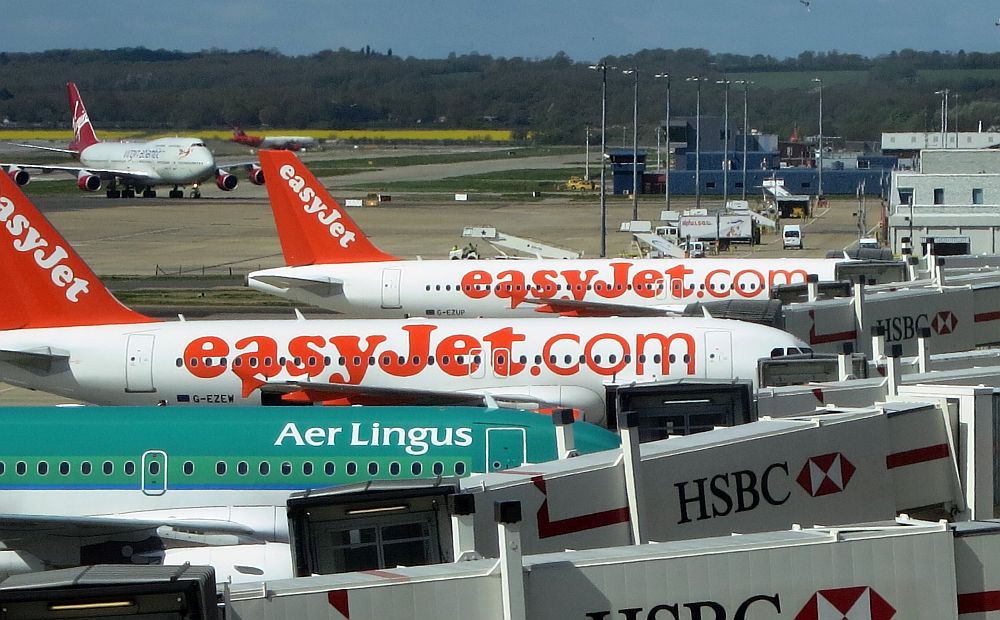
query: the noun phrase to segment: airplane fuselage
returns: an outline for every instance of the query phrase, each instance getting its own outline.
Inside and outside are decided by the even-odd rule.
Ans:
[[[689,377],[754,379],[759,358],[768,357],[775,348],[792,353],[807,345],[783,331],[738,321],[697,318],[540,318],[529,321],[504,319],[447,320],[221,321],[179,322],[15,330],[0,333],[0,350],[28,352],[49,349],[68,352],[68,360],[54,360],[51,370],[42,374],[33,366],[0,361],[0,380],[100,405],[154,404],[162,400],[183,405],[260,404],[262,386],[291,381],[404,390],[408,389],[517,395],[582,410],[590,421],[603,420],[606,383]]]
[[[816,274],[821,281],[835,280],[836,259],[708,259],[683,260],[661,259],[574,260],[392,261],[283,267],[251,272],[248,281],[251,288],[326,308],[370,317],[427,316],[441,317],[510,316],[538,316],[540,305],[525,300],[571,300],[579,302],[672,308],[698,302],[729,300],[767,300],[774,285],[805,283],[808,274]],[[334,279],[336,286],[323,283]]]
[[[78,156],[82,166],[98,169],[108,169],[128,171],[149,176],[149,185],[186,185],[202,182],[212,177],[216,171],[214,157],[204,143],[195,138],[164,138],[143,142],[100,142],[83,149]]]

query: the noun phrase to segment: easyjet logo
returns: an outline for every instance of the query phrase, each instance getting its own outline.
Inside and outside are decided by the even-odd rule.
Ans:
[[[495,275],[485,270],[471,270],[462,277],[460,291],[470,299],[483,299],[489,297],[508,300],[511,308],[516,308],[528,298],[549,299],[570,299],[581,301],[595,297],[609,300],[633,295],[643,299],[683,300],[744,298],[751,299],[765,297],[775,285],[807,281],[808,272],[802,269],[776,269],[764,270],[749,268],[734,270],[722,268],[712,269],[702,276],[694,277],[695,271],[681,262],[667,269],[640,269],[636,263],[629,261],[616,261],[609,264],[610,271],[594,269],[544,269],[525,271],[514,268],[501,271]]]
[[[325,204],[316,190],[309,186],[301,176],[297,175],[294,166],[286,164],[279,168],[279,176],[286,181],[289,187],[302,202],[302,209],[308,214],[313,214],[321,224],[327,227],[330,235],[339,241],[339,245],[344,249],[356,239],[355,232],[347,229],[341,219],[343,215],[339,209]]]
[[[37,266],[48,272],[52,282],[57,286],[64,289],[65,299],[75,303],[79,301],[79,294],[89,292],[89,281],[76,277],[72,267],[65,263],[69,257],[68,252],[60,245],[51,245],[31,223],[27,216],[16,212],[15,202],[6,197],[0,195],[0,222],[4,222],[4,229],[11,236],[13,249],[22,253],[29,253]]]
[[[587,374],[599,377],[612,377],[630,368],[639,377],[654,375],[665,376],[677,369],[676,375],[694,375],[696,370],[696,341],[690,333],[635,333],[631,334],[599,333],[586,337],[572,333],[554,333],[543,339],[531,338],[509,326],[480,336],[440,331],[438,325],[418,324],[401,326],[404,340],[399,346],[390,345],[384,334],[326,336],[318,334],[298,335],[283,343],[270,336],[258,335],[244,337],[231,342],[216,336],[203,336],[190,341],[184,349],[183,367],[196,378],[211,379],[230,373],[241,379],[243,397],[278,375],[343,384],[360,385],[370,373],[392,377],[436,376],[457,378],[482,376],[488,367],[496,377],[555,375],[565,377]]]

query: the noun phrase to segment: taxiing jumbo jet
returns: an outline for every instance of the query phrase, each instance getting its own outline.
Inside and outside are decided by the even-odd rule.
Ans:
[[[774,328],[732,320],[676,317],[624,318],[384,319],[300,320],[158,321],[124,307],[10,179],[0,174],[0,265],[8,292],[0,310],[0,380],[100,405],[154,404],[160,401],[189,405],[300,402],[364,404],[503,402],[577,408],[592,421],[601,421],[605,413],[606,383],[692,377],[755,379],[758,358],[809,350],[801,340]]]
[[[419,407],[321,409],[313,408],[220,408],[201,410],[167,407],[87,408],[0,408],[0,543],[0,572],[12,573],[97,563],[214,564],[220,581],[292,577],[285,505],[291,491],[376,480],[433,478],[499,470],[557,458],[554,426],[548,416],[530,412],[477,408]],[[619,442],[615,433],[587,424],[574,423],[575,450],[581,454],[616,448]]]
[[[238,126],[234,126],[232,141],[249,147],[256,148],[296,151],[316,147],[318,142],[315,138],[307,136],[262,136],[246,134],[243,129]]]
[[[249,287],[339,312],[361,312],[366,316],[490,316],[538,316],[539,312],[583,316],[657,315],[682,309],[690,303],[729,300],[767,300],[774,285],[806,282],[808,274],[816,274],[822,282],[835,279],[835,267],[843,259],[611,259],[487,261],[401,260],[375,247],[346,212],[296,157],[290,153],[261,151],[259,155],[281,244],[287,266],[252,272],[248,278]]]
[[[97,137],[75,83],[69,81],[67,88],[72,115],[74,139],[66,150],[29,144],[18,145],[25,147],[70,154],[79,160],[80,166],[5,163],[0,165],[11,179],[21,186],[26,185],[32,178],[28,170],[54,171],[70,173],[77,177],[77,185],[82,191],[95,192],[101,189],[103,181],[109,181],[108,198],[132,198],[138,193],[144,197],[156,197],[156,186],[172,186],[169,196],[173,198],[183,197],[182,186],[192,186],[192,197],[200,197],[200,183],[214,178],[217,186],[224,191],[234,190],[238,184],[237,177],[226,170],[233,168],[248,169],[248,179],[255,185],[264,184],[264,176],[255,162],[240,163],[223,166],[217,165],[211,152],[199,138],[168,137],[142,142],[101,142]]]

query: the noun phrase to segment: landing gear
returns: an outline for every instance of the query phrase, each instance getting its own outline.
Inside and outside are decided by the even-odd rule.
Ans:
[[[172,199],[183,198],[183,191],[179,187],[175,185],[171,191],[170,189],[168,196]]]
[[[142,192],[142,197],[145,198],[155,198],[156,196],[156,192],[154,189],[150,188],[145,188]]]
[[[122,192],[119,190],[114,188],[110,188],[106,190],[106,194],[107,198],[112,198],[114,199],[121,198]]]
[[[200,187],[196,184],[191,186],[193,187],[192,188],[190,193],[190,197],[196,199],[201,198],[201,196]]]
[[[121,191],[121,198],[134,198],[135,196],[135,190],[131,188],[127,188]]]

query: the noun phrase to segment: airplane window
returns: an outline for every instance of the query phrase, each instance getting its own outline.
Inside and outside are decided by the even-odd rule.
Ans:
[[[445,286],[446,290],[447,291],[451,291],[451,286],[450,284]]]
[[[463,356],[460,355],[455,358],[457,364],[464,364],[464,356]]]
[[[433,465],[433,471],[434,475],[441,476],[443,473],[443,463],[439,462],[435,462]]]
[[[653,357],[653,362],[656,363],[660,363],[661,361],[661,355],[659,354],[655,354]]]
[[[354,462],[348,462],[346,468],[347,473],[350,477],[356,475],[357,471],[357,464]]]
[[[197,143],[193,143],[192,146],[197,147],[205,147],[205,144],[201,142],[195,142]]]
[[[220,365],[224,367],[227,365],[227,358],[223,357],[221,358],[220,359]]]
[[[617,358],[618,357],[614,354],[610,354],[608,359],[609,363],[613,364],[616,362]]]
[[[135,463],[132,461],[126,461],[124,465],[124,471],[125,475],[132,476],[135,472]]]
[[[324,473],[328,476],[333,476],[335,473],[335,464],[330,461],[326,461],[324,468]]]
[[[226,474],[227,468],[225,461],[218,461],[216,465],[216,473],[221,476]]]
[[[690,356],[687,354],[685,354],[682,359],[683,362],[685,363],[689,363],[690,359]]]
[[[390,475],[394,476],[398,476],[400,472],[400,464],[397,462],[391,462],[390,465]]]
[[[89,461],[85,461],[81,463],[81,475],[90,475],[92,471],[92,465]]]
[[[435,359],[433,355],[429,355],[427,361],[428,366],[433,366],[435,362]]]
[[[242,476],[247,474],[249,469],[248,463],[245,461],[239,461],[237,464],[237,473]]]
[[[398,362],[401,366],[402,365],[406,363],[406,358],[403,356],[399,356],[398,358]]]
[[[375,358],[376,357],[372,356],[368,358],[368,365],[371,366],[375,365]]]
[[[770,355],[772,358],[775,357],[779,357],[784,355],[784,349],[780,347],[778,347],[771,350]]]
[[[430,285],[426,285],[425,288],[426,291],[430,291],[431,290],[431,286]]]
[[[414,365],[418,365],[420,362],[420,358],[419,356],[415,356],[412,358],[412,362]]]
[[[630,363],[631,361],[631,356],[630,354],[626,354],[625,356],[624,354],[623,361],[626,363]]]
[[[150,475],[158,475],[160,472],[160,466],[159,462],[155,461],[150,461],[148,468]]]
[[[437,286],[436,284],[435,290],[439,291],[441,290],[441,286],[438,284]]]
[[[505,357],[502,355],[498,355],[496,358],[496,364],[501,365],[505,363]],[[477,364],[480,361],[479,356],[475,356],[474,360]]]
[[[5,463],[2,461],[0,461],[0,476],[2,476],[5,472]]]
[[[323,361],[324,365],[327,366],[331,365],[333,359],[329,356],[324,356]],[[344,363],[342,362],[344,361],[340,361],[341,366]],[[340,358],[340,360],[343,360],[343,358]]]
[[[280,356],[278,360],[278,365],[281,366],[285,366],[286,364],[286,359],[284,356]],[[267,364],[269,365],[270,362],[268,358]]]
[[[48,465],[47,461],[39,461],[37,465],[37,471],[39,475],[47,475],[48,471]]]
[[[473,363],[477,364],[481,363],[482,359],[480,355],[474,355],[472,361]],[[502,364],[504,363],[503,356],[499,356],[498,358],[498,362],[496,363]]]
[[[213,364],[212,359],[210,358],[206,358],[205,362],[205,366],[207,367],[211,367]]]
[[[527,356],[523,355],[522,354],[519,358],[519,363],[524,364],[528,363],[527,362]]]
[[[189,476],[194,473],[194,463],[191,461],[184,461],[182,470],[184,474]]]
[[[446,356],[442,356],[441,363],[444,365],[449,365],[450,361],[450,360],[449,356],[445,355]]]
[[[114,469],[113,463],[109,461],[104,461],[102,466],[102,470],[105,475],[110,475],[113,473]]]
[[[541,364],[542,362],[542,356],[536,354],[534,357],[534,363],[537,364]]]
[[[422,471],[422,463],[418,462],[413,462],[411,465],[411,471],[412,475],[417,476],[421,475]]]
[[[284,461],[280,465],[281,474],[287,476],[291,474],[292,470],[292,466],[290,462]]]
[[[808,354],[813,353],[813,349],[812,349],[808,347],[800,347],[800,352]]]
[[[300,357],[297,357],[293,358],[293,364],[296,366],[301,366],[302,364],[302,360]]]
[[[310,356],[308,359],[308,365],[313,366],[316,364],[316,357],[314,356]]]
[[[197,367],[198,363],[197,358],[191,358],[190,363],[191,366],[193,367]]]
[[[233,364],[234,367],[241,367],[243,362],[242,358],[237,357],[239,358],[234,359]]]
[[[70,472],[70,463],[66,461],[62,461],[59,465],[59,473],[62,475],[68,475]],[[0,473],[2,473],[2,468],[0,468]]]
[[[270,470],[270,466],[269,462],[265,461],[260,461],[258,469],[260,475],[264,476],[268,475]]]
[[[549,363],[551,364],[555,364],[557,360],[557,357],[553,354],[549,356]]]
[[[18,461],[16,464],[16,471],[17,475],[22,476],[26,474],[27,467],[25,461]]]
[[[601,361],[601,357],[599,354],[594,356],[594,361],[599,364]]]
[[[670,354],[668,358],[668,359],[670,363],[674,363],[676,360],[676,355],[674,354]]]
[[[568,354],[564,356],[564,359],[566,364],[567,364],[571,363],[572,359],[572,356]]]
[[[377,462],[371,461],[368,465],[368,471],[369,475],[374,476],[378,474],[379,470],[379,466]]]
[[[302,464],[302,471],[303,475],[307,476],[311,476],[314,471],[314,466],[312,462],[307,461]]]
[[[175,363],[178,368],[182,367],[183,366],[183,362],[182,358],[177,358]]]
[[[272,364],[272,358],[268,356],[264,358],[264,365],[267,366],[271,366]]]
[[[257,366],[258,362],[257,358],[253,357],[252,356],[249,360],[249,364],[251,368],[255,368]]]
[[[387,365],[391,363],[391,359],[388,355],[384,355],[382,359],[382,363],[383,365]]]
[[[454,468],[455,475],[461,476],[465,474],[466,470],[466,466],[464,462],[459,461],[455,463]]]
[[[640,354],[639,357],[639,362],[641,363],[645,363],[646,361],[646,355],[644,354]]]
[[[632,284],[628,284],[626,289],[630,291],[634,289],[633,288]]]

